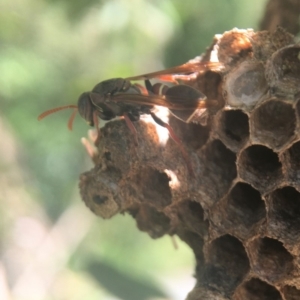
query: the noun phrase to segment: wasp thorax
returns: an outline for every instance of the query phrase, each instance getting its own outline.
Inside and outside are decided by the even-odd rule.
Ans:
[[[93,116],[93,105],[91,101],[90,96],[88,92],[82,93],[78,100],[78,111],[81,117],[86,120],[89,125],[92,126],[94,125]]]
[[[114,78],[112,79],[106,80],[99,83],[93,88],[92,92],[101,95],[106,95],[113,94],[119,92],[126,91],[130,86],[131,85],[129,81],[125,79],[121,78]]]

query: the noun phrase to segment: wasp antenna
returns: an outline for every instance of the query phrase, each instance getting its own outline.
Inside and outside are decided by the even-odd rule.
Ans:
[[[38,116],[38,120],[40,121],[41,120],[47,116],[51,114],[55,113],[61,110],[71,108],[76,108],[77,110],[77,106],[75,105],[65,105],[67,106],[62,106],[51,109],[44,112]]]
[[[77,107],[75,107],[69,119],[68,124],[68,128],[71,132],[72,131],[73,123],[75,117],[78,110]]]

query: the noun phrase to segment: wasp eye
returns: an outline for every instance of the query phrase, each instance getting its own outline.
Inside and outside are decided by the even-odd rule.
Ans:
[[[94,125],[93,116],[93,112],[94,108],[90,98],[90,96],[88,92],[84,92],[86,93],[81,94],[78,100],[78,111],[81,117],[86,120],[89,125],[92,126]]]

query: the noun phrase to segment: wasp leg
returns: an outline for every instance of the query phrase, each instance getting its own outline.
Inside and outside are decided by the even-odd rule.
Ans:
[[[169,82],[174,84],[178,84],[178,82],[176,76],[177,75],[168,74],[170,75],[161,75],[154,77],[157,79],[162,81]]]
[[[123,113],[125,114],[123,115],[126,123],[131,132],[134,136],[135,146],[138,146],[138,138],[137,131],[135,127],[128,114],[127,113]]]
[[[195,72],[188,75],[180,74],[172,74],[166,75],[168,74],[163,75],[159,75],[155,77],[156,79],[167,82],[172,83],[176,85],[179,84],[178,80],[186,82],[188,82],[197,78],[198,73],[196,72]]]
[[[146,79],[145,81],[144,79],[145,86],[148,92],[150,92],[154,93],[153,86],[150,81],[151,80]]]
[[[96,111],[94,111],[93,116],[94,127],[96,128],[97,132],[97,137],[94,143],[96,147],[97,146],[98,146],[100,140],[101,134],[100,128],[99,125],[98,116]]]
[[[145,82],[144,80],[145,86],[148,92],[158,95],[165,95],[167,91],[170,88],[166,85],[161,83],[155,83],[153,86],[150,81],[150,80],[146,79]]]
[[[177,145],[179,148],[186,163],[188,171],[189,171],[190,175],[194,176],[195,178],[195,174],[191,164],[191,162],[186,151],[183,146],[182,142],[181,141],[177,136],[170,125],[164,122],[158,117],[153,113],[151,111],[150,114],[155,122],[161,126],[166,128],[169,132],[170,136]]]
[[[95,129],[92,129],[88,130],[88,138],[83,137],[81,138],[81,142],[85,148],[88,154],[94,163],[95,163],[95,157],[96,157],[98,153],[98,149],[95,146],[95,141],[97,140],[98,134],[97,130]]]
[[[178,74],[173,75],[173,80],[177,82],[177,84],[179,79],[182,83],[183,82],[182,84],[186,82],[187,83],[191,81],[192,80],[198,79],[197,78],[198,73],[196,72],[188,75],[182,75]]]
[[[174,235],[169,236],[171,237],[171,239],[173,246],[175,250],[179,250],[177,249],[179,248],[176,240]]]
[[[94,150],[92,145],[88,139],[84,137],[82,137],[81,140],[81,142],[89,156],[92,158],[93,158],[94,154]]]
[[[136,83],[132,85],[134,86],[139,90],[142,95],[149,95],[147,87],[144,87],[143,85]]]

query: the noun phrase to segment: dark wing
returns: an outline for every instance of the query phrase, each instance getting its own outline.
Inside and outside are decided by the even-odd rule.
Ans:
[[[142,80],[154,78],[161,77],[165,75],[186,74],[208,70],[210,70],[216,68],[220,68],[224,65],[218,62],[204,62],[197,60],[191,60],[191,61],[184,64],[159,71],[150,73],[126,78],[128,80]]]
[[[152,106],[156,105],[166,107],[172,110],[187,110],[203,108],[207,108],[208,106],[205,95],[199,91],[193,88],[186,85],[177,85],[169,89],[165,95],[152,95],[132,94],[122,93],[114,95],[110,98],[110,101],[121,102],[128,104],[135,105],[139,105]]]

